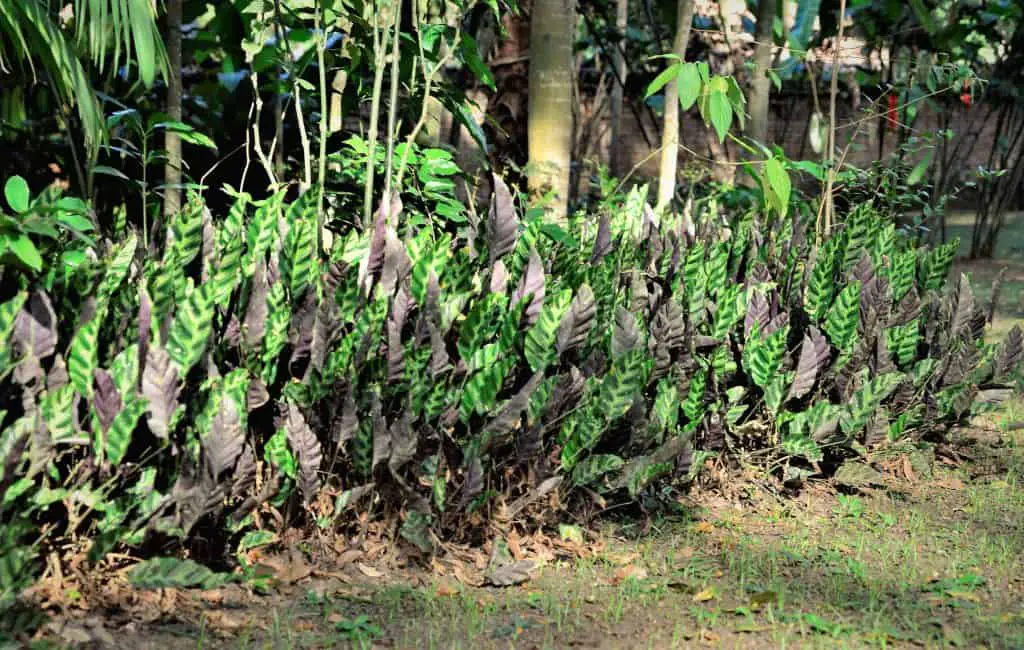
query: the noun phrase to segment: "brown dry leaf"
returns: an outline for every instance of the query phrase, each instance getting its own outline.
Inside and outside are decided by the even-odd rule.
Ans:
[[[626,552],[622,553],[609,553],[604,556],[607,561],[615,566],[624,566],[633,562],[639,558],[639,554],[634,552]]]
[[[902,464],[902,472],[905,479],[914,483],[917,479],[916,474],[914,473],[912,465],[910,460],[908,456],[903,456],[901,460]]]
[[[446,580],[439,583],[436,589],[436,595],[440,597],[450,597],[458,594],[458,589],[448,581]]]
[[[521,546],[519,536],[517,532],[513,530],[508,534],[506,541],[507,548],[515,560],[519,561],[525,559],[525,554]]]
[[[380,578],[384,576],[383,572],[369,565],[368,565],[361,562],[357,564],[358,570],[367,577],[372,578]]]
[[[364,554],[362,550],[358,549],[348,549],[339,555],[336,561],[339,566],[345,566],[363,557]]]
[[[461,565],[453,565],[452,575],[462,584],[475,587],[481,586],[483,584],[483,580],[475,572],[471,572],[465,567]]]
[[[716,598],[717,594],[714,587],[709,587],[700,591],[693,596],[693,602],[706,602]]]
[[[613,579],[613,584],[619,584],[629,579],[642,580],[647,579],[648,573],[644,567],[634,564],[628,564],[618,569],[615,573]]]
[[[938,481],[934,484],[938,487],[951,490],[963,490],[965,486],[964,482],[957,478],[951,478]]]
[[[439,561],[435,556],[431,556],[430,561],[431,568],[433,572],[440,576],[444,576],[447,575],[447,569],[442,562]]]
[[[250,622],[246,619],[242,618],[238,613],[227,610],[206,610],[204,614],[211,627],[218,632],[233,632],[247,627]]]
[[[501,587],[510,586],[523,583],[527,581],[531,578],[531,573],[536,567],[536,563],[531,560],[524,560],[503,565],[489,570],[484,578],[492,585]]]
[[[715,528],[713,524],[707,521],[700,521],[695,527],[695,531],[700,533],[709,534],[715,531]]]

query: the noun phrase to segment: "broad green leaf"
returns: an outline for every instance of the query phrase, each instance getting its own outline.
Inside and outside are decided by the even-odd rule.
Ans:
[[[774,197],[775,197],[774,206],[781,217],[785,218],[787,211],[791,190],[791,181],[781,161],[775,158],[771,158],[765,164],[765,176]]]
[[[23,177],[16,175],[8,178],[5,184],[4,193],[8,204],[14,212],[21,214],[27,212],[30,206],[30,192],[28,184]]]
[[[185,377],[194,364],[200,359],[207,346],[211,334],[214,311],[211,296],[214,285],[207,283],[193,290],[184,304],[180,306],[171,325],[166,346],[171,359],[177,366],[179,377]]]
[[[38,272],[42,269],[42,258],[37,248],[30,238],[25,233],[19,233],[8,237],[6,242],[8,247],[18,258],[23,263],[31,269]]]
[[[929,152],[921,161],[916,164],[907,177],[906,183],[910,186],[918,185],[924,178],[925,174],[930,166],[933,154]]]
[[[645,95],[645,100],[661,90],[672,80],[680,75],[680,68],[685,66],[677,62],[670,65],[651,81],[647,88]]]
[[[689,110],[697,100],[700,94],[702,85],[697,65],[693,63],[682,64],[682,66],[679,71],[678,78],[678,95],[680,104],[683,110]]]
[[[724,142],[733,118],[733,110],[728,98],[726,91],[720,91],[716,92],[711,92],[708,99],[709,107],[710,120],[719,138],[720,142]]]

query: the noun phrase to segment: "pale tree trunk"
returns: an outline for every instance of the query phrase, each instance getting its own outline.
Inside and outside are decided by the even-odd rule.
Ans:
[[[680,119],[680,107],[677,81],[674,79],[667,84],[664,99],[664,115],[657,207],[661,209],[666,208],[671,202],[675,194],[679,149]],[[694,12],[693,0],[677,0],[677,23],[672,52],[682,61],[684,61]]]
[[[552,190],[555,196],[546,206],[547,219],[555,223],[566,223],[568,216],[571,156],[573,141],[572,73],[575,24],[574,0],[534,0],[531,13],[528,118],[528,184],[532,198],[540,198]]]
[[[180,122],[182,118],[182,33],[181,29],[182,17],[182,0],[167,0],[167,47],[169,70],[167,81],[166,112],[170,120]],[[164,190],[163,213],[166,221],[181,210],[181,192],[179,188],[182,182],[182,144],[180,136],[172,130],[166,129],[164,147],[166,154],[164,181],[166,186]]]
[[[776,0],[758,0],[755,39],[756,44],[753,61],[752,77],[748,92],[748,104],[750,116],[747,126],[746,133],[749,138],[766,145],[771,145],[768,141],[768,118],[771,83],[767,73],[772,61],[772,53],[774,41],[773,24],[776,13]]]
[[[613,83],[610,108],[611,114],[609,160],[609,164],[612,176],[621,178],[625,171],[625,163],[622,143],[621,120],[623,103],[624,87],[628,70],[624,52],[625,46],[625,34],[628,24],[628,14],[629,0],[616,0],[616,30],[622,40],[616,44],[614,52],[614,59],[615,79]]]

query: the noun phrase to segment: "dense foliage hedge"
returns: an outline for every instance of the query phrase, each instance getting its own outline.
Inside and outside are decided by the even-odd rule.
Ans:
[[[716,219],[659,218],[636,190],[612,213],[578,218],[565,229],[522,217],[508,188],[497,178],[489,212],[456,235],[424,224],[404,225],[398,199],[383,208],[371,230],[344,235],[328,257],[318,253],[314,201],[285,202],[283,192],[260,202],[239,194],[227,215],[212,215],[196,196],[166,228],[166,240],[149,251],[132,235],[46,288],[26,286],[0,305],[1,432],[0,437],[0,607],[6,606],[32,577],[40,547],[90,539],[95,557],[116,546],[216,535],[236,545],[263,540],[253,513],[266,504],[300,503],[324,527],[365,496],[403,512],[402,538],[428,552],[438,539],[465,534],[480,513],[508,518],[542,514],[555,493],[563,504],[584,493],[637,495],[654,482],[690,483],[707,457],[759,455],[783,481],[799,481],[883,444],[934,435],[1005,394],[1023,353],[1019,327],[997,346],[982,342],[988,310],[974,299],[965,277],[944,288],[957,243],[926,249],[867,204],[853,209],[833,235],[817,246],[799,218],[768,218],[754,211],[724,226]]]

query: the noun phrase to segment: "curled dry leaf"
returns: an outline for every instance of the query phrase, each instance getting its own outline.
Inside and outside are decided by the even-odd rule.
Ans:
[[[536,568],[536,563],[532,560],[523,560],[502,565],[487,571],[484,577],[488,584],[499,587],[510,586],[523,583],[530,580],[532,571]]]
[[[628,580],[646,580],[649,576],[648,571],[643,566],[635,564],[628,564],[621,567],[615,571],[612,582],[617,585]]]

